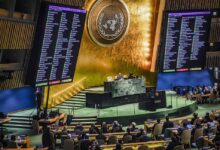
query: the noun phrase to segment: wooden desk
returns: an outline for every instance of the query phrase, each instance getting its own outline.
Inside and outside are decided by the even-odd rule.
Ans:
[[[122,149],[127,147],[131,147],[135,150],[139,150],[137,149],[142,145],[146,145],[149,149],[153,149],[152,150],[157,148],[166,147],[166,143],[167,144],[171,141],[151,141],[147,142],[143,142],[131,143],[122,144]],[[115,146],[115,144],[110,144],[112,145],[102,145],[99,147],[103,150],[111,150],[115,149],[116,144]]]
[[[186,120],[190,121],[193,117],[194,116],[184,116],[184,117],[170,118],[169,120],[173,122],[175,124],[179,124],[177,125],[182,124],[180,123],[184,120]],[[152,130],[153,127],[156,122],[157,121],[153,121],[149,122],[145,121],[144,124],[144,128],[146,131],[151,130]],[[165,119],[163,119],[162,118],[161,123],[165,122]]]
[[[117,137],[120,141],[127,132],[116,132],[114,133],[107,133],[103,135],[105,135],[107,139],[106,139],[107,141],[109,137],[112,136],[117,136]],[[89,140],[95,140],[97,135],[99,134],[89,134]],[[132,134],[136,135],[136,134],[140,132],[129,132]]]
[[[39,122],[39,125],[43,126],[44,125],[50,125],[54,123],[59,120],[63,119],[65,116],[64,112],[63,114],[57,116],[53,118],[45,119],[41,119],[37,122]]]

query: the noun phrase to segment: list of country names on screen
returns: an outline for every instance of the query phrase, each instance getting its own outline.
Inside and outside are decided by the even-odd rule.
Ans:
[[[84,16],[86,12],[85,10],[50,5],[48,11],[44,34],[39,63],[36,80],[36,84],[49,84],[47,85],[57,84],[63,82],[68,82],[72,81],[75,66],[74,61],[75,57],[73,52],[79,49],[82,32],[84,21]]]
[[[201,12],[186,12],[168,13],[168,18],[165,43],[165,53],[164,57],[163,68],[164,72],[181,71],[196,70],[200,70],[202,69],[204,54],[205,54],[207,39],[210,15],[212,13],[209,11],[203,11]]]

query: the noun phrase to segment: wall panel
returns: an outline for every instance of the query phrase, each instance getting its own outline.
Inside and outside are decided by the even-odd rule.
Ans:
[[[34,29],[34,24],[32,23],[26,23],[4,19],[0,19],[0,49],[5,49],[3,50],[12,49],[17,49],[18,51],[27,50],[27,52],[26,56],[30,56],[27,54],[30,53],[30,49],[31,49],[33,35]],[[3,80],[1,77],[0,84],[0,89],[3,89],[20,87],[24,86],[24,77],[26,68],[27,66],[28,60],[27,58],[24,62],[24,68],[18,71],[15,71],[11,73],[12,78],[11,79]]]
[[[0,90],[4,89],[20,87],[24,86],[24,82],[25,74],[27,67],[29,59],[30,53],[31,47],[32,49],[32,44],[35,27],[35,23],[33,22],[26,22],[22,20],[13,21],[15,20],[8,18],[0,18],[0,49],[8,49],[27,50],[26,59],[25,58],[24,68],[21,70],[11,73],[12,77],[11,79],[4,80],[0,77]],[[80,7],[84,6],[84,0],[46,0],[51,2]]]

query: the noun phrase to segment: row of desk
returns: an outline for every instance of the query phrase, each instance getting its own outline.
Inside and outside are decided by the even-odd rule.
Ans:
[[[156,141],[142,142],[130,143],[122,144],[122,148],[124,149],[129,147],[133,149],[134,150],[139,150],[137,149],[141,146],[145,146],[148,148],[146,149],[153,150],[159,148],[163,148],[165,149],[170,141],[165,141],[161,140],[163,141]],[[115,144],[110,144],[112,145],[102,145],[99,147],[103,150],[114,150],[116,146]]]

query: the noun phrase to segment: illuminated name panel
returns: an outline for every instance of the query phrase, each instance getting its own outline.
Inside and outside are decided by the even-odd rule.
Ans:
[[[205,53],[207,49],[210,25],[211,12],[209,11],[197,12],[173,12],[167,13],[167,21],[165,35],[163,39],[164,40],[162,48],[164,50],[163,63],[161,71],[164,72],[186,71],[195,70],[200,70],[203,68],[205,60]]]
[[[32,85],[37,86],[45,86],[63,83],[70,82],[73,80],[74,73],[82,36],[86,14],[86,11],[82,9],[77,9],[72,7],[64,6],[60,6],[55,4],[47,3],[42,3],[40,15],[38,20],[38,24],[35,38],[34,47],[34,51],[39,51],[32,54],[32,58],[36,58],[35,65],[31,64],[36,67],[33,71],[34,73],[34,78],[32,78]]]

